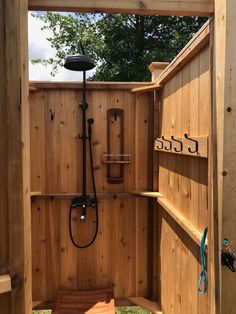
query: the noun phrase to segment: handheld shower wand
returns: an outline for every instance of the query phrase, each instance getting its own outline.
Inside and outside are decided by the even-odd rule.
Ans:
[[[92,125],[94,122],[94,118],[89,118],[86,122],[86,111],[88,107],[86,100],[86,71],[91,69],[95,66],[92,59],[84,54],[84,50],[81,43],[78,43],[78,53],[72,56],[68,56],[65,61],[65,68],[69,70],[78,71],[83,71],[83,100],[79,107],[82,109],[82,136],[78,136],[82,141],[83,157],[83,161],[82,168],[83,166],[82,176],[82,196],[74,198],[71,203],[69,214],[69,227],[70,237],[72,242],[75,247],[80,248],[86,248],[93,244],[97,236],[98,230],[98,208],[96,190],[94,173],[93,166],[92,143]],[[87,208],[95,209],[96,213],[96,226],[94,235],[90,242],[84,245],[81,245],[75,242],[72,231],[72,211],[76,208],[83,208],[80,217],[80,222],[86,223],[86,216]],[[92,179],[93,187],[93,197],[91,198],[87,195],[86,186],[87,182],[86,178],[86,172],[87,158],[86,154],[87,140],[89,140],[89,144],[90,160]],[[88,137],[87,132],[86,128],[88,122]]]

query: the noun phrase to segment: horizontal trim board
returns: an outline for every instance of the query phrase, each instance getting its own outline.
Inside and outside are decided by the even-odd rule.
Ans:
[[[163,86],[161,85],[151,84],[153,85],[147,86],[139,87],[132,89],[132,92],[137,93],[139,93],[150,92],[159,90],[163,88]]]
[[[52,199],[50,200],[59,199],[66,200],[66,199],[70,200],[75,197],[79,197],[83,195],[80,193],[71,193],[57,194],[53,194],[47,193],[49,194],[45,194],[38,192],[31,192],[31,197],[33,200],[38,199]],[[113,199],[128,198],[133,198],[136,197],[129,192],[109,192],[99,193],[98,191],[97,195],[98,199],[113,198]],[[93,194],[92,193],[88,193],[87,192],[88,196],[93,196]]]
[[[171,0],[173,1],[165,0],[118,0],[114,1],[108,0],[66,0],[68,1],[60,0],[29,0],[28,6],[29,10],[56,11],[85,12],[100,13],[98,12],[109,13],[143,14],[152,15],[165,15],[170,16],[174,15],[181,16],[208,16],[214,12],[213,0],[203,0],[199,1],[193,0]]]
[[[5,293],[11,291],[11,278],[9,274],[3,274],[5,275],[0,275],[0,294]]]
[[[144,83],[146,82],[95,82],[87,81],[87,89],[90,90],[125,90],[131,90],[134,88],[145,87],[153,84],[150,82]],[[30,92],[36,92],[40,91],[44,89],[75,89],[82,90],[83,88],[83,82],[62,82],[57,82],[43,81],[45,82],[39,81],[31,81],[29,84],[29,88]]]
[[[134,196],[141,197],[147,197],[156,198],[163,197],[163,195],[161,193],[157,192],[149,191],[151,192],[147,191],[131,191],[130,193],[134,195]]]

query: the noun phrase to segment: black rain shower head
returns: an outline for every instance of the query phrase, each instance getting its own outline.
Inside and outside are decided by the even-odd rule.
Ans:
[[[78,47],[77,52],[75,55],[69,56],[66,57],[64,67],[69,70],[76,71],[87,71],[92,69],[96,66],[95,65],[92,59],[92,58],[87,55],[85,55],[84,50],[80,42],[78,42]]]

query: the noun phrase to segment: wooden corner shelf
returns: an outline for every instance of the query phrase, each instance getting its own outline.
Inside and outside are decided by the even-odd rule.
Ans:
[[[189,236],[199,247],[200,245],[201,240],[202,236],[202,233],[177,210],[173,205],[169,204],[166,200],[162,198],[163,199],[158,199],[158,202],[161,206],[174,220]],[[208,243],[207,239],[205,245],[207,248]]]
[[[35,196],[42,195],[42,192],[38,191],[34,191],[36,192],[31,192],[30,195],[31,197]]]
[[[11,278],[9,274],[3,274],[5,275],[0,275],[0,294],[5,293],[11,291]]]
[[[131,191],[130,193],[138,197],[144,197],[159,198],[163,197],[163,195],[162,194],[158,192],[148,191]]]
[[[76,197],[78,197],[82,196],[82,193],[38,193],[32,192],[31,195],[32,200],[39,199],[59,200],[70,200]],[[98,199],[126,199],[130,198],[135,197],[135,195],[131,195],[131,193],[127,191],[125,192],[97,192],[97,195]],[[93,193],[88,193],[87,192],[88,196],[92,197],[93,195]]]

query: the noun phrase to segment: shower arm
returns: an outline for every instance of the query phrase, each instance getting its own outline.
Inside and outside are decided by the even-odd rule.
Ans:
[[[87,206],[86,202],[87,204],[86,197],[87,199],[86,186],[86,142],[87,138],[86,133],[86,111],[88,107],[86,100],[86,73],[87,72],[83,71],[83,100],[81,106],[80,106],[82,110],[82,133],[83,151],[83,172],[82,170],[83,182],[82,192],[83,202],[83,209],[86,209]]]

